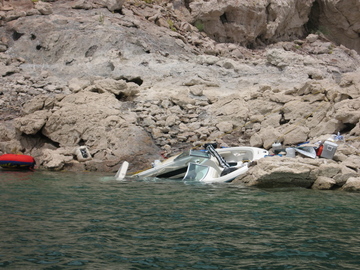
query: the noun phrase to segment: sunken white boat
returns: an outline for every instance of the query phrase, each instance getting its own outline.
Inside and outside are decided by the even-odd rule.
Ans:
[[[125,161],[120,168],[115,176],[116,180],[131,179],[137,178],[138,179],[157,178],[176,179],[186,181],[198,181],[206,183],[213,183],[230,182],[239,176],[247,172],[250,164],[252,162],[262,158],[269,154],[267,150],[261,148],[241,146],[237,147],[219,148],[215,149],[215,144],[207,144],[204,150],[196,150],[192,149],[167,159],[161,162],[156,160],[153,164],[153,168],[131,175],[126,175],[129,164]]]

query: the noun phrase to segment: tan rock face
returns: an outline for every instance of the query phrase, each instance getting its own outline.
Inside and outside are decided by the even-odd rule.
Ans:
[[[343,187],[342,189],[346,191],[356,192],[360,191],[360,177],[350,177],[349,179]]]
[[[295,37],[303,36],[305,32],[304,25],[307,22],[313,1],[255,1],[234,0],[230,1],[195,1],[190,4],[191,12],[195,21],[199,21],[203,23],[205,32],[219,42],[232,42],[241,44],[247,46],[253,46],[278,40],[288,40]]]
[[[136,118],[131,112],[124,110],[120,102],[115,97],[113,93],[109,92],[96,93],[84,90],[67,96],[52,103],[52,106],[38,106],[36,102],[33,102],[33,109],[28,108],[29,112],[35,111],[26,116],[16,119],[15,126],[18,131],[24,134],[33,135],[40,133],[51,141],[53,145],[60,146],[58,150],[44,149],[44,154],[39,157],[39,164],[49,169],[61,169],[74,158],[74,148],[84,145],[90,148],[91,152],[95,159],[106,160],[116,160],[118,162],[125,157],[136,165],[140,159],[135,156],[153,156],[157,158],[160,152],[152,142],[144,130],[136,126]],[[112,167],[108,167],[107,170],[112,170]],[[69,149],[65,151],[60,149]],[[127,87],[124,85],[123,90]]]
[[[29,0],[16,0],[18,1],[10,0],[2,0],[0,3],[0,10],[2,9],[7,11],[16,9],[17,10],[28,10],[34,7],[34,5],[33,1]]]
[[[219,42],[231,42],[250,47],[281,41],[292,40],[296,38],[300,38],[312,32],[320,32],[331,39],[338,43],[347,46],[360,52],[360,20],[358,15],[360,11],[360,5],[357,0],[343,1],[332,1],[316,0],[306,1],[296,0],[280,1],[276,0],[266,1],[252,1],[242,0],[218,1],[213,0],[209,1],[190,1],[190,8],[193,19],[210,37]]]
[[[350,48],[355,50],[360,54],[360,40],[359,36],[360,32],[360,16],[358,15],[360,12],[360,5],[359,1],[355,0],[348,0],[346,1],[318,1],[314,3],[319,7],[313,7],[314,19],[318,20],[314,26],[317,26],[319,31],[323,32],[325,36],[336,42],[338,44],[342,44]]]
[[[131,161],[133,169],[141,169],[162,151],[172,154],[182,149],[216,140],[223,145],[249,145],[268,148],[277,140],[285,146],[308,141],[323,140],[340,131],[350,146],[337,157],[337,161],[349,164],[348,170],[333,177],[326,176],[318,181],[322,187],[329,177],[343,184],[358,168],[347,159],[356,155],[351,149],[359,147],[359,129],[360,57],[355,51],[333,43],[322,34],[309,31],[310,26],[320,28],[321,14],[336,14],[344,1],[326,1],[327,7],[316,13],[316,4],[320,8],[323,1],[184,1],[161,1],[151,4],[140,1],[43,1],[43,9],[0,11],[0,152],[20,150],[41,159],[37,163],[52,169],[59,168],[113,170],[124,159]],[[79,162],[74,154],[74,148],[86,145],[94,158],[90,161]],[[340,25],[346,16],[354,20],[349,11],[342,10],[344,17],[336,17]],[[312,182],[317,180],[305,170],[301,175]],[[204,33],[188,22],[202,23]],[[223,41],[234,41],[237,43],[218,43],[213,38]],[[272,44],[260,49],[257,45]]]
[[[346,164],[339,164],[332,160],[318,158],[314,159],[298,157],[294,158],[291,158],[275,156],[276,157],[267,157],[257,161],[257,165],[250,167],[249,172],[246,174],[241,176],[234,180],[233,184],[244,184],[250,186],[254,186],[266,188],[283,187],[299,187],[316,189],[321,190],[340,189],[350,191],[359,191],[359,178],[357,172],[359,165],[356,169],[348,167]],[[347,174],[346,181],[342,178],[346,173]]]

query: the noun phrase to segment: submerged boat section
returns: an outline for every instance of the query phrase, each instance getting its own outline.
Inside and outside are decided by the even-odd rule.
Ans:
[[[120,168],[115,177],[118,180],[122,180],[126,178],[133,178],[142,179],[151,177],[152,178],[157,178],[176,179],[186,181],[198,181],[207,183],[224,182],[230,182],[238,176],[247,172],[249,164],[254,161],[264,157],[269,154],[267,150],[259,148],[242,146],[238,147],[220,148],[216,149],[212,146],[207,146],[206,150],[198,150],[192,149],[172,157],[161,162],[157,160],[158,161],[153,162],[153,168],[131,175],[126,175],[127,165],[126,160]]]

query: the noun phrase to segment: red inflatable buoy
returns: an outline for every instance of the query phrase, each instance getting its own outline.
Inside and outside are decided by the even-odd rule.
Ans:
[[[18,170],[33,170],[36,163],[33,157],[28,155],[10,154],[4,154],[0,156],[0,165],[3,169]]]

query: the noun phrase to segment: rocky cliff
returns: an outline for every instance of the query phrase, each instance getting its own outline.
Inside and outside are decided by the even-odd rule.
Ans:
[[[274,141],[280,141],[285,145],[293,145],[306,141],[318,141],[340,131],[347,141],[338,151],[340,155],[357,157],[359,153],[360,117],[360,58],[358,54],[360,50],[360,6],[358,1],[301,1],[297,0],[277,1],[188,1],[99,0],[85,1],[22,1],[5,1],[0,12],[0,153],[21,152],[35,156],[40,168],[51,169],[115,171],[123,160],[131,161],[133,171],[148,167],[152,159],[211,141],[219,141],[223,146],[245,144],[269,149]],[[78,146],[87,146],[93,159],[85,161],[78,160],[75,153]],[[358,175],[359,165],[348,168]]]

